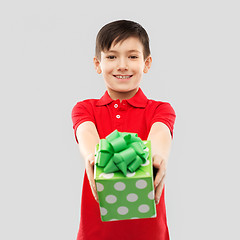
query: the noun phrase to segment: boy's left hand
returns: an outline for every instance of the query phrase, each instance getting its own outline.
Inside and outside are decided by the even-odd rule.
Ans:
[[[155,196],[155,200],[156,204],[158,204],[161,196],[165,181],[166,171],[166,164],[163,158],[162,158],[158,155],[154,155],[152,159],[153,163],[153,167],[154,167],[156,171],[156,175],[154,179]]]

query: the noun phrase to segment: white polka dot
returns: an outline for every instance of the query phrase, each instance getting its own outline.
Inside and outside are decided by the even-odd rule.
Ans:
[[[123,191],[125,189],[126,185],[122,182],[118,182],[114,184],[114,188],[118,191]]]
[[[107,209],[102,207],[100,207],[100,211],[102,216],[105,216],[107,213]]]
[[[146,160],[146,162],[142,164],[141,165],[141,166],[145,166],[149,165],[150,161],[148,160]]]
[[[139,212],[144,213],[148,212],[150,208],[149,207],[148,205],[144,204],[142,206],[141,204],[138,208]]]
[[[133,202],[137,201],[138,197],[137,194],[131,193],[127,195],[127,199],[129,202]]]
[[[140,189],[144,189],[147,185],[147,182],[144,180],[138,180],[136,183],[136,187]]]
[[[110,219],[112,220],[108,220],[111,221],[118,221],[118,219]]]
[[[115,173],[111,173],[105,174],[107,173],[102,173],[98,176],[101,177],[108,179],[113,178],[114,174]]]
[[[151,201],[152,200],[154,199],[154,191],[150,191],[152,192],[149,192],[148,197]]]
[[[135,172],[131,173],[132,172],[127,172],[127,175],[125,176],[129,177],[133,177],[135,174]]]
[[[100,192],[104,190],[104,185],[100,183],[96,183],[98,193],[99,192]]]
[[[133,219],[140,219],[137,217],[132,217],[134,218],[130,218]]]
[[[107,202],[111,204],[115,203],[117,200],[116,196],[113,195],[109,195],[105,198],[106,202]]]
[[[144,150],[144,151],[149,152],[149,148],[147,146]]]
[[[117,211],[120,215],[124,215],[128,213],[128,208],[123,206],[122,206],[118,208]]]

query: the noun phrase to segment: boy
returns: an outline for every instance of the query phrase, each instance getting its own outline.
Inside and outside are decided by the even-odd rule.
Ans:
[[[98,74],[102,74],[106,85],[106,93],[99,99],[89,99],[77,103],[73,109],[72,114],[73,125],[76,139],[79,144],[80,151],[85,161],[86,172],[85,172],[82,193],[81,220],[77,240],[83,239],[90,240],[108,240],[112,239],[119,240],[124,239],[139,240],[143,239],[160,240],[168,240],[169,238],[166,215],[164,195],[164,180],[166,172],[167,161],[169,154],[175,118],[175,113],[170,104],[165,102],[156,101],[147,99],[139,86],[143,73],[147,73],[151,67],[152,59],[150,53],[148,36],[144,28],[137,23],[131,21],[119,20],[105,25],[99,32],[96,39],[96,50],[94,60],[95,68]],[[121,132],[130,132],[137,133],[142,140],[150,140],[152,147],[152,155],[153,165],[157,171],[154,181],[157,218],[140,219],[105,222],[101,222],[96,187],[94,182],[93,171],[95,147],[99,140],[105,137],[116,129]]]

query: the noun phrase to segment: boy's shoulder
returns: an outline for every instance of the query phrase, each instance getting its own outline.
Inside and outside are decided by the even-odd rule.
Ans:
[[[148,99],[148,103],[146,109],[146,114],[153,116],[158,115],[166,115],[171,116],[169,115],[176,116],[176,113],[174,109],[170,103],[166,101],[155,100],[153,99]]]
[[[100,100],[98,99],[85,99],[81,100],[78,100],[76,104],[74,105],[77,106],[84,105],[82,106],[86,105],[84,106],[92,105],[96,105],[96,103]]]
[[[78,100],[75,104],[72,109],[72,114],[73,114],[81,112],[93,112],[95,108],[96,104],[98,100],[99,99],[86,99],[82,100]]]
[[[172,107],[170,103],[166,101],[156,100],[152,99],[148,99],[148,103],[149,107]]]

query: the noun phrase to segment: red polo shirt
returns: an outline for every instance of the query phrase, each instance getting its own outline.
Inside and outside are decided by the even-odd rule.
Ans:
[[[100,139],[104,138],[116,129],[121,132],[128,132],[137,133],[142,140],[147,140],[149,132],[153,123],[158,122],[162,122],[168,126],[172,135],[175,118],[175,112],[169,103],[147,99],[140,87],[138,91],[131,99],[121,101],[111,99],[107,91],[100,99],[88,99],[77,103],[74,107],[72,113],[73,128],[76,136],[77,127],[82,123],[86,121],[92,121],[96,126]],[[99,207],[92,194],[85,171],[82,191],[81,214],[80,226],[77,240],[122,240],[144,240],[148,239],[155,240],[169,240],[169,236],[167,224],[165,204],[164,189],[162,193],[159,204],[157,206],[157,218],[142,219],[126,220],[110,222],[101,222]]]

